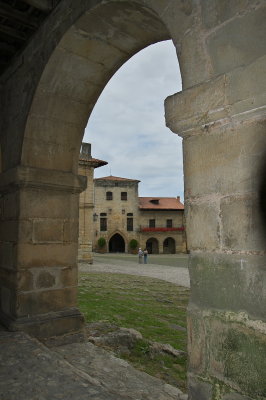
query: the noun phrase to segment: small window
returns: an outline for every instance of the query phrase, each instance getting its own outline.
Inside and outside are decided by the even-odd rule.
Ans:
[[[172,219],[167,219],[166,222],[166,227],[168,228],[172,228]]]
[[[100,231],[107,231],[107,218],[105,217],[101,217],[100,220]]]
[[[155,219],[150,219],[149,222],[149,227],[151,228],[155,228]]]
[[[133,219],[132,217],[128,217],[127,220],[127,231],[133,231]]]
[[[107,192],[106,193],[106,200],[113,200],[113,193],[109,191]]]
[[[121,200],[126,201],[127,201],[127,192],[121,192]]]
[[[107,213],[100,213],[100,216],[107,216]]]
[[[127,213],[127,216],[133,216],[133,213]]]

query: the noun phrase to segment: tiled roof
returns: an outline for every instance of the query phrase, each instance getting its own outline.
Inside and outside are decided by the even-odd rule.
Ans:
[[[89,166],[96,168],[103,166],[107,164],[108,164],[108,162],[98,159],[94,158],[90,158],[88,159],[79,157],[79,161],[81,164],[84,163],[88,165]]]
[[[97,181],[99,180],[114,181],[118,181],[122,182],[120,181],[127,182],[140,182],[139,180],[124,178],[120,177],[116,177],[111,175],[111,176],[97,178],[93,180]]]
[[[139,197],[139,209],[142,210],[184,210],[184,206],[181,202],[179,197],[175,198],[163,197]]]

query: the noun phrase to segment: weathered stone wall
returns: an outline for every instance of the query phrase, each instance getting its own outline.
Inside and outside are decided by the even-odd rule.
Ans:
[[[95,206],[94,211],[98,216],[93,226],[94,232],[94,240],[93,247],[96,251],[98,248],[97,242],[100,237],[104,237],[106,240],[108,248],[109,241],[114,234],[119,233],[123,238],[125,242],[125,252],[130,251],[129,246],[130,239],[135,239],[139,242],[139,234],[138,189],[138,181],[132,182],[127,181],[125,182],[110,182],[98,179],[94,181],[95,189]],[[100,213],[106,213],[107,223],[107,231],[100,231]],[[127,231],[127,213],[133,213],[133,231]],[[106,192],[111,191],[113,195],[113,200],[106,200]],[[121,200],[121,192],[127,192],[127,200]]]
[[[201,3],[202,32],[200,37],[205,37],[205,50],[208,55],[213,78],[169,98],[166,103],[166,120],[169,127],[183,137],[184,159],[186,219],[188,240],[188,248],[190,252],[191,299],[189,309],[189,332],[190,374],[189,383],[191,399],[236,399],[248,398],[257,399],[266,397],[265,374],[266,328],[265,321],[266,290],[265,257],[265,237],[262,230],[262,220],[259,213],[258,198],[261,165],[265,156],[266,144],[265,127],[265,98],[266,70],[265,45],[262,44],[266,26],[262,21],[265,17],[265,3],[205,1]]]
[[[207,400],[258,399],[266,397],[265,378],[265,244],[258,207],[258,190],[261,164],[265,156],[265,133],[266,5],[264,0],[139,0],[133,1],[63,0],[40,28],[30,43],[1,78],[1,134],[0,139],[2,155],[1,194],[0,262],[1,284],[1,320],[12,329],[26,329],[37,335],[51,335],[78,329],[81,321],[76,307],[76,276],[78,193],[84,186],[77,175],[79,148],[89,114],[106,83],[116,70],[135,53],[146,46],[162,39],[171,38],[176,46],[180,64],[184,91],[169,98],[166,103],[166,124],[184,139],[185,197],[188,243],[191,253],[190,268],[192,293],[189,311],[189,348],[190,358],[189,395],[191,400]]]
[[[87,186],[86,190],[81,193],[79,200],[79,239],[78,260],[87,262],[92,263],[92,251],[93,231],[92,227],[93,223],[94,193],[93,183],[94,173],[94,169],[92,166],[88,166],[88,163],[80,161],[78,171],[79,175],[86,176],[87,180]]]
[[[153,211],[149,211],[139,210],[139,223],[140,229],[149,227],[149,219],[155,219],[157,228],[166,228],[166,220],[171,218],[173,228],[181,228],[185,225],[184,216],[184,211],[161,211],[157,210]],[[158,240],[159,253],[164,253],[163,245],[164,241],[169,237],[175,239],[175,252],[178,253],[186,252],[187,248],[186,243],[186,236],[184,231],[170,231],[162,232],[155,231],[153,232],[140,232],[140,246],[145,249],[147,240],[152,237]]]

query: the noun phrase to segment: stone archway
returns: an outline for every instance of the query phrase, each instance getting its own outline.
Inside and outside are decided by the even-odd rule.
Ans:
[[[0,186],[1,194],[1,306],[0,319],[10,330],[23,329],[37,336],[50,336],[80,330],[83,319],[77,308],[77,267],[76,262],[78,197],[86,183],[77,174],[79,148],[89,114],[108,80],[123,63],[139,50],[157,41],[172,38],[179,57],[184,91],[167,98],[165,105],[167,126],[184,138],[184,166],[186,209],[186,230],[190,255],[191,295],[188,317],[190,373],[189,378],[190,398],[219,396],[224,400],[229,392],[236,398],[265,397],[264,361],[265,343],[265,242],[257,206],[259,169],[265,154],[265,54],[265,1],[238,2],[232,7],[221,1],[168,1],[164,0],[106,1],[64,0],[40,27],[22,54],[17,57],[1,79],[1,126],[2,170]]]
[[[176,252],[176,243],[174,239],[170,237],[169,237],[165,239],[163,243],[163,253],[166,254],[175,254]]]
[[[118,233],[116,233],[110,238],[109,243],[109,252],[113,253],[116,252],[124,253],[125,251],[125,241],[122,236]]]
[[[158,254],[159,252],[159,243],[157,239],[155,238],[149,238],[146,242],[146,247],[148,251],[149,254]]]

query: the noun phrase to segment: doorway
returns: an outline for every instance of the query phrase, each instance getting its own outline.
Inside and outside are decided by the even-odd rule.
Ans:
[[[116,252],[123,253],[125,252],[125,242],[123,238],[120,234],[116,233],[117,234],[113,235],[109,241],[109,252],[114,253]]]

